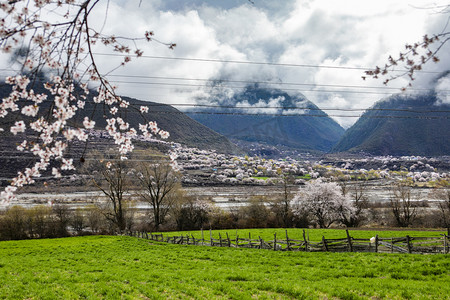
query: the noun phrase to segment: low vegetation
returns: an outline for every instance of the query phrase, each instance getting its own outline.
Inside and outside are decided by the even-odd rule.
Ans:
[[[450,262],[447,255],[416,255],[361,253],[325,253],[279,252],[250,249],[236,249],[151,243],[147,240],[120,236],[92,236],[74,238],[0,242],[0,298],[32,299],[52,299],[109,298],[136,299],[198,298],[211,299],[217,298],[240,299],[260,298],[305,299],[331,298],[336,299],[412,299],[441,299],[450,293],[449,277]]]

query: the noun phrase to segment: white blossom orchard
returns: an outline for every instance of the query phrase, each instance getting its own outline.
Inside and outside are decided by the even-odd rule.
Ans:
[[[5,53],[10,53],[12,58],[16,60],[10,71],[16,74],[5,78],[5,83],[10,86],[9,95],[3,98],[0,104],[0,119],[7,120],[1,123],[0,131],[8,131],[15,135],[23,136],[25,140],[17,146],[17,151],[28,151],[37,157],[33,166],[18,171],[17,175],[1,193],[1,201],[8,204],[14,197],[14,193],[18,188],[31,183],[52,165],[51,173],[56,177],[60,177],[62,171],[74,170],[73,160],[65,157],[70,142],[76,140],[86,142],[88,137],[87,129],[95,128],[95,121],[86,116],[82,123],[84,128],[76,128],[68,126],[68,121],[81,112],[88,101],[106,106],[106,129],[114,141],[123,160],[134,149],[132,139],[139,133],[120,116],[120,109],[132,109],[129,104],[115,93],[116,88],[104,77],[96,64],[93,47],[106,47],[126,55],[118,68],[130,61],[132,56],[140,57],[144,52],[136,47],[139,41],[156,41],[173,49],[176,44],[166,44],[155,40],[151,31],[143,32],[141,38],[118,37],[106,35],[90,26],[91,16],[94,10],[99,7],[100,0],[11,0],[0,2],[0,49]],[[160,129],[155,122],[145,122],[139,125],[139,131],[146,137],[157,135],[164,139],[169,137],[169,133]],[[89,96],[88,82],[95,82],[97,87],[95,97]],[[144,113],[148,113],[148,106],[137,109],[146,121]],[[37,137],[31,143],[28,137],[32,134]],[[134,46],[129,48],[128,43]]]

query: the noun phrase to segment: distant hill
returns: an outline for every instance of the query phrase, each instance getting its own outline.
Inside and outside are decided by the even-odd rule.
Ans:
[[[396,95],[376,103],[371,110],[366,111],[358,121],[350,128],[346,132],[331,152],[364,152],[376,155],[412,155],[433,156],[450,155],[450,122],[449,105],[435,105],[437,98],[435,94],[417,95],[412,96]],[[397,111],[389,111],[384,109],[394,109]],[[448,112],[436,112],[439,110],[445,110]]]
[[[343,128],[315,105],[302,95],[294,97],[280,90],[250,86],[243,91],[226,100],[213,98],[200,100],[207,103],[235,106],[244,107],[251,107],[251,109],[245,108],[228,109],[220,108],[212,108],[194,109],[198,113],[186,112],[189,116],[208,127],[234,140],[249,142],[256,142],[275,146],[280,145],[306,151],[316,150],[328,152],[338,141],[344,132]],[[261,107],[279,107],[270,110]],[[299,107],[293,111],[285,108]]]
[[[130,107],[134,107],[138,109],[120,109],[116,116],[120,116],[129,123],[131,127],[138,129],[138,124],[145,121],[138,110],[139,106],[144,105],[149,106],[149,112],[144,115],[148,121],[156,121],[160,128],[169,132],[170,136],[168,140],[180,143],[190,147],[196,147],[202,149],[209,149],[216,150],[222,153],[242,153],[242,150],[232,143],[224,136],[203,125],[189,117],[182,112],[169,105],[159,104],[154,102],[137,100],[133,98],[123,97],[123,99],[130,102]],[[69,125],[76,126],[81,126],[84,117],[88,116],[96,121],[96,128],[101,129],[105,127],[106,123],[104,112],[107,108],[100,104],[94,105],[92,102],[92,96],[96,93],[92,92],[83,110],[74,118],[69,120]],[[2,120],[2,124],[7,124],[11,122],[16,118],[15,114],[10,113],[7,118]],[[6,97],[9,92],[8,88],[4,86],[0,88],[0,97]],[[52,101],[45,101],[42,104],[43,108],[48,107]],[[44,92],[44,89],[38,86],[33,89],[40,93]],[[26,118],[22,115],[20,115],[21,120]],[[2,134],[10,134],[6,132]]]

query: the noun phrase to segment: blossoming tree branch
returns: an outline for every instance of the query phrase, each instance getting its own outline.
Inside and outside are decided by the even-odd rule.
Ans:
[[[15,68],[15,75],[4,78],[5,84],[9,86],[8,95],[0,102],[0,132],[23,137],[23,141],[16,147],[18,151],[33,153],[36,159],[33,165],[18,171],[17,175],[1,193],[1,201],[8,204],[14,197],[14,193],[18,188],[31,183],[45,172],[51,172],[56,177],[60,177],[62,172],[75,169],[73,159],[66,157],[69,143],[76,140],[87,143],[88,131],[96,126],[95,121],[86,115],[80,127],[69,126],[67,122],[81,113],[90,98],[97,105],[102,105],[107,124],[105,129],[118,147],[121,159],[126,159],[128,154],[134,149],[132,138],[139,134],[149,137],[154,135],[167,139],[170,133],[159,128],[156,123],[146,120],[145,115],[148,111],[148,107],[134,108],[126,101],[116,94],[116,89],[103,74],[96,63],[93,47],[103,46],[124,55],[124,59],[117,67],[125,66],[133,57],[140,57],[144,52],[137,47],[140,41],[146,42],[155,41],[173,49],[176,44],[165,44],[155,39],[152,31],[143,32],[141,38],[123,37],[102,34],[101,30],[91,27],[90,22],[94,11],[100,8],[100,0],[11,0],[0,2],[0,49],[16,59]],[[135,130],[120,113],[128,109],[138,109],[145,121]],[[91,91],[89,84],[96,87],[95,97],[87,97]]]

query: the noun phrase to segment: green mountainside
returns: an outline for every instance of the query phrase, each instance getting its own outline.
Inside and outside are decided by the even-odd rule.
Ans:
[[[224,102],[233,107],[240,106],[240,108],[205,108],[200,110],[196,108],[195,112],[185,112],[199,122],[231,139],[249,142],[254,142],[277,146],[285,146],[306,151],[317,150],[327,152],[333,147],[344,133],[343,128],[315,105],[302,95],[294,97],[280,90],[255,87],[247,87],[242,93],[236,94]],[[205,99],[209,103],[224,103],[223,99],[212,99]],[[269,110],[261,107],[277,107]],[[293,107],[297,109],[287,109]],[[279,106],[275,106],[277,102]]]
[[[414,155],[433,156],[450,155],[450,132],[449,105],[435,105],[438,99],[435,94],[409,96],[396,95],[376,103],[372,108],[365,112],[359,120],[350,128],[346,132],[331,152],[363,152],[376,155]]]

